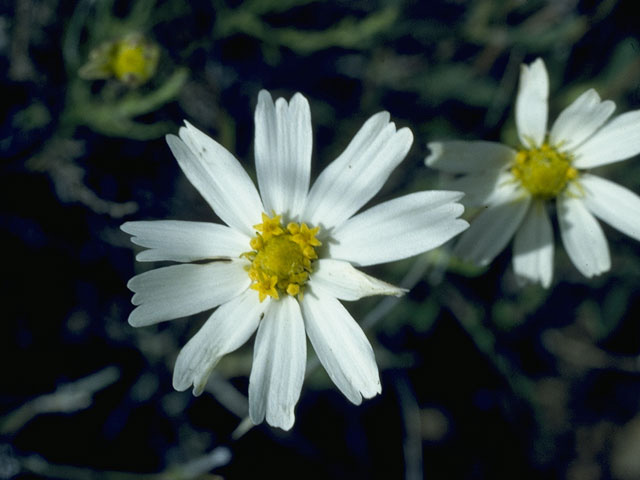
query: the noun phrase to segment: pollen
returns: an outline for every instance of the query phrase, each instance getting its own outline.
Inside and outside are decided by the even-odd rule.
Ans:
[[[545,142],[542,146],[520,151],[517,154],[511,171],[515,178],[535,197],[543,199],[550,199],[555,197],[563,191],[569,182],[577,178],[578,172],[572,165],[572,158],[568,153],[560,151],[555,147]]]
[[[268,296],[278,300],[282,294],[301,297],[306,283],[312,270],[313,261],[318,258],[316,247],[321,246],[321,242],[316,237],[320,227],[310,228],[304,223],[289,222],[284,228],[281,219],[281,215],[269,216],[263,212],[261,224],[254,225],[256,236],[251,239],[250,244],[252,250],[241,255],[252,262],[248,267],[248,275],[253,282],[250,287],[258,292],[260,303]]]

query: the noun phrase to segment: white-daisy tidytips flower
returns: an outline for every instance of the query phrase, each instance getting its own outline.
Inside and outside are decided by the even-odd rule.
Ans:
[[[538,59],[531,64],[522,66],[519,89],[516,102],[516,124],[521,145],[519,151],[495,142],[471,141],[436,142],[428,145],[432,153],[426,160],[427,165],[447,173],[460,175],[446,184],[448,188],[464,191],[466,195],[462,202],[467,206],[488,207],[472,221],[471,226],[460,238],[454,252],[463,258],[481,265],[487,265],[500,253],[514,236],[513,263],[515,273],[522,280],[540,283],[548,288],[552,281],[554,247],[553,232],[546,206],[549,202],[555,201],[562,241],[571,260],[578,270],[588,278],[610,270],[610,258],[607,241],[594,215],[626,234],[640,241],[640,197],[627,189],[588,172],[593,168],[630,158],[640,152],[640,110],[632,111],[608,120],[615,108],[613,101],[602,101],[594,89],[587,90],[561,113],[549,131],[547,127],[548,94],[549,86],[548,75],[543,61]]]
[[[144,326],[217,308],[196,335],[183,348],[176,361],[173,384],[180,391],[193,387],[194,395],[202,393],[211,372],[221,357],[243,345],[257,329],[249,388],[249,416],[254,423],[266,422],[282,429],[291,429],[305,371],[307,335],[329,377],[354,405],[382,391],[373,351],[363,331],[338,300],[352,301],[368,295],[401,295],[404,290],[364,274],[354,267],[383,263],[413,256],[439,246],[469,226],[459,218],[463,211],[460,192],[430,191],[411,193],[356,214],[380,189],[394,168],[403,160],[413,141],[409,128],[397,129],[386,111],[369,118],[341,155],[323,171],[309,190],[312,142],[309,102],[299,93],[288,104],[282,97],[274,103],[269,93],[261,90],[255,114],[255,159],[260,194],[238,160],[218,143],[188,123],[175,135],[166,139],[183,172],[225,224],[174,221],[126,222],[122,227],[137,245],[149,248],[136,256],[139,261],[172,261],[185,263],[160,268],[135,276],[129,282],[135,308],[128,319],[132,326]]]

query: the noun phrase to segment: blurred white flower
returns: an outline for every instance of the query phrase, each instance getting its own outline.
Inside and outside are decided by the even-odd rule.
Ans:
[[[587,90],[560,114],[551,129],[547,133],[548,75],[543,61],[538,59],[528,66],[523,64],[516,104],[516,123],[521,146],[518,151],[498,143],[479,141],[434,142],[428,145],[432,153],[426,159],[427,165],[447,173],[462,174],[446,183],[447,187],[465,192],[464,205],[487,207],[472,222],[471,227],[460,237],[454,252],[464,259],[486,266],[504,249],[514,235],[513,262],[515,273],[522,280],[540,283],[548,288],[552,281],[554,248],[553,233],[546,204],[555,199],[562,241],[573,264],[587,278],[610,270],[610,258],[607,241],[594,215],[631,237],[640,240],[640,197],[627,189],[590,173],[588,169],[623,160],[640,153],[640,110],[624,113],[607,122],[616,107],[612,101],[601,101],[595,90]]]
[[[255,424],[263,421],[286,430],[292,426],[306,366],[306,332],[324,368],[340,390],[354,405],[382,391],[373,351],[360,326],[338,300],[352,301],[368,295],[402,295],[404,290],[367,275],[354,268],[407,258],[437,247],[469,226],[458,217],[462,214],[461,193],[440,191],[418,192],[388,201],[359,214],[355,213],[378,192],[394,168],[403,160],[413,141],[409,128],[397,130],[386,111],[370,117],[341,155],[324,170],[309,190],[312,143],[312,132],[308,101],[297,93],[288,104],[282,97],[274,103],[268,91],[261,91],[255,115],[255,159],[260,194],[239,162],[222,146],[188,123],[179,132],[180,138],[169,134],[167,141],[184,173],[226,225],[183,221],[126,222],[122,227],[136,244],[149,248],[136,256],[139,261],[193,262],[156,269],[133,277],[127,286],[135,293],[129,323],[134,326],[150,325],[218,307],[199,331],[180,352],[174,369],[173,387],[184,391],[192,385],[195,396],[202,392],[212,370],[221,357],[243,345],[257,329],[249,388],[249,414]]]

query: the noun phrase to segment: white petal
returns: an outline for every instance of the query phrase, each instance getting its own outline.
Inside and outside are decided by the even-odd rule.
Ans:
[[[312,145],[312,131],[309,105],[305,97],[298,93],[294,95],[289,105],[283,98],[279,98],[274,106],[271,96],[266,90],[262,90],[259,95],[255,116],[255,153],[258,181],[265,209],[270,214],[272,210],[279,214],[283,214],[287,220],[296,219],[302,212],[309,186]]]
[[[213,369],[222,356],[235,350],[245,343],[256,330],[264,310],[269,305],[269,301],[259,302],[257,293],[251,289],[245,292],[219,307],[209,318],[198,332],[194,335],[180,352],[176,361],[173,378],[173,385],[176,390],[183,391],[193,386],[193,394],[197,396],[201,394]]]
[[[463,194],[459,192],[437,191],[426,191],[411,194],[382,203],[351,218],[334,231],[327,247],[329,258],[345,260],[355,265],[364,266],[392,261],[413,256],[438,247],[468,227],[468,223],[458,218],[465,209],[457,202]]]
[[[129,322],[132,326],[139,327],[194,314],[217,306],[230,300],[248,288],[250,281],[244,266],[246,262],[240,260],[213,262],[205,265],[191,264],[174,265],[149,271],[131,278],[127,286],[135,293],[131,302],[137,306],[129,316]]]
[[[381,111],[367,121],[349,144],[343,153],[320,174],[310,191],[305,210],[304,219],[310,224],[322,226],[323,230],[327,230],[342,223],[356,212],[379,191],[392,171],[405,157],[413,141],[413,136],[409,129],[403,128],[396,132],[395,123],[389,123],[389,114]]]
[[[493,206],[520,199],[531,195],[528,191],[522,187],[521,183],[515,178],[511,170],[503,170],[496,184],[496,188],[487,199],[486,205]]]
[[[463,175],[458,178],[446,179],[441,182],[442,189],[464,192],[464,197],[460,200],[463,205],[472,207],[491,205],[502,202],[502,199],[506,191],[511,192],[519,188],[510,171],[506,170],[490,170],[483,173]]]
[[[579,177],[581,186],[585,192],[583,200],[586,207],[594,214],[618,230],[640,241],[640,196],[629,190],[615,183],[594,175],[583,174]]]
[[[381,386],[377,367],[373,350],[363,331],[340,302],[320,289],[315,289],[305,294],[302,303],[303,315],[308,336],[319,359],[331,379],[345,396],[354,404],[359,405],[363,398],[370,398],[381,392]]]
[[[183,171],[189,180],[213,209],[218,216],[228,225],[250,236],[254,234],[253,225],[259,222],[264,209],[256,188],[246,172],[232,154],[215,141],[185,121],[186,127],[179,128],[180,139],[172,135],[166,136],[167,142]]]
[[[449,173],[479,173],[503,168],[515,159],[516,152],[511,148],[496,142],[478,141],[449,141],[445,142],[432,142],[427,145],[431,152],[425,160],[427,166]]]
[[[570,105],[566,109],[562,111],[552,127],[550,134],[551,145],[560,145],[563,150],[570,150],[576,147],[596,131],[611,115],[615,109],[615,103],[609,100],[601,102],[600,97],[594,89],[589,89],[580,96]]]
[[[303,382],[306,365],[306,342],[304,325],[298,302],[293,297],[285,295],[278,301],[272,301],[259,327],[255,343],[252,367],[249,384],[249,411],[251,420],[256,424],[261,423],[265,418],[268,424],[288,431],[294,423],[294,408],[298,400]]]
[[[585,207],[582,200],[572,196],[562,195],[557,198],[558,215],[562,241],[572,262],[584,276],[589,277],[600,274],[610,269],[610,256],[607,242],[603,232],[597,221]]]
[[[387,283],[370,276],[354,268],[350,263],[338,260],[326,259],[319,259],[314,266],[314,271],[309,282],[311,288],[318,286],[327,291],[332,296],[344,300],[353,301],[367,296],[378,295],[387,295],[400,296],[408,291]]]
[[[515,236],[513,250],[513,260],[514,270],[517,276],[531,282],[540,282],[545,289],[550,286],[553,274],[553,258],[554,250],[552,226],[544,203],[540,201],[535,201],[529,210]]]
[[[539,58],[529,65],[522,65],[519,88],[516,101],[516,124],[521,144],[526,147],[538,146],[543,143],[546,132],[548,109],[548,98],[549,86],[548,75],[543,61]]]
[[[531,197],[516,191],[512,196],[497,204],[489,207],[472,220],[470,228],[462,235],[454,248],[454,254],[466,260],[482,266],[489,264],[505,247],[511,239],[517,229],[521,224],[531,201]]]
[[[640,153],[640,110],[636,110],[618,116],[609,122],[573,152],[576,156],[574,166],[581,169],[591,168],[624,160]]]
[[[241,253],[250,250],[249,244],[250,238],[243,234],[226,226],[212,223],[168,220],[164,221],[147,221],[125,222],[120,229],[132,235],[131,241],[135,244],[150,249],[140,252],[135,258],[139,261],[166,261],[189,262],[197,260],[208,259],[237,258]]]

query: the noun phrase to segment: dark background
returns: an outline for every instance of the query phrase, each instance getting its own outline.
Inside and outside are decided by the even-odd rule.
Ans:
[[[549,289],[516,286],[508,249],[483,271],[447,258],[445,250],[369,270],[384,280],[416,284],[408,296],[396,303],[373,298],[347,305],[356,318],[364,321],[381,370],[383,394],[357,407],[348,403],[319,368],[306,379],[290,433],[261,425],[245,432],[236,430],[244,415],[253,341],[222,361],[202,397],[173,391],[171,377],[176,354],[202,323],[206,314],[136,330],[128,325],[130,298],[126,280],[153,265],[135,263],[133,248],[118,226],[126,220],[169,219],[217,221],[212,212],[181,173],[162,137],[187,119],[229,148],[253,175],[253,112],[260,88],[289,99],[298,90],[310,100],[314,133],[314,174],[338,155],[368,116],[387,109],[399,127],[410,126],[416,139],[410,153],[375,201],[438,185],[437,174],[423,167],[427,141],[449,138],[496,140],[516,146],[513,108],[520,64],[542,56],[551,75],[550,118],[590,86],[617,104],[619,112],[640,108],[640,45],[633,1],[308,1],[91,1],[20,0],[0,3],[1,128],[0,222],[2,245],[0,347],[0,479],[250,478],[258,475],[282,478],[499,478],[640,479],[640,244],[604,225],[612,253],[612,271],[591,281],[580,276],[557,243],[554,285]],[[77,74],[93,48],[132,32],[143,33],[160,47],[160,61],[154,77],[132,89],[114,79],[86,80]],[[602,174],[640,193],[640,164],[637,158],[601,169]]]

